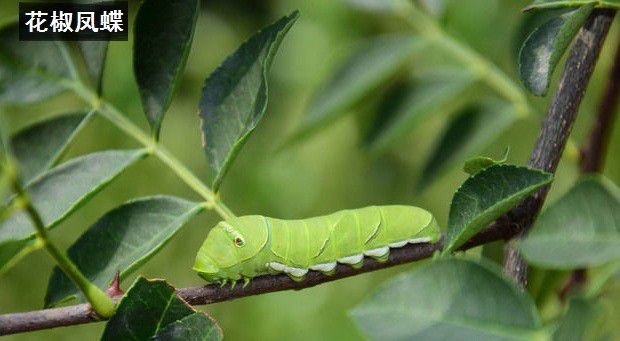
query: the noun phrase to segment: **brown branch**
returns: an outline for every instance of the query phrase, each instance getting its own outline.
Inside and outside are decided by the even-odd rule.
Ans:
[[[435,251],[441,251],[443,242],[435,244],[423,244],[409,245],[398,249],[392,250],[387,261],[382,263],[369,258],[364,259],[364,264],[359,270],[346,265],[338,265],[334,275],[328,276],[319,272],[311,271],[306,275],[306,280],[299,282],[294,281],[286,275],[262,276],[253,279],[244,289],[240,283],[233,288],[229,286],[209,285],[178,289],[179,295],[192,305],[199,305],[210,304],[250,296],[285,290],[299,290],[359,274],[382,269],[431,257]],[[81,304],[72,306],[19,313],[13,313],[0,315],[0,335],[6,335],[52,328],[102,321],[91,309],[89,304]],[[503,224],[494,223],[462,246],[460,250],[466,250],[483,244],[502,239],[510,239],[518,230],[506,230]]]
[[[589,135],[580,152],[580,168],[582,174],[595,173],[602,173],[610,137],[615,119],[618,103],[618,97],[620,94],[620,42],[618,42],[613,63],[609,75],[604,93],[599,104],[597,116],[594,122]],[[569,279],[560,292],[560,297],[563,301],[569,293],[583,286],[587,279],[587,274],[586,269],[577,269],[571,275]]]
[[[569,54],[563,74],[558,84],[550,104],[534,149],[530,155],[529,166],[554,173],[561,157],[566,143],[577,115],[578,110],[596,63],[605,38],[615,15],[615,10],[601,9],[595,9],[579,32]],[[549,189],[548,185],[536,193],[509,214],[510,220],[520,226],[519,239],[527,232],[541,209]],[[527,264],[513,243],[508,243],[505,250],[504,267],[507,274],[516,280],[521,286],[525,286],[527,279]]]
[[[346,265],[338,265],[334,274],[330,276],[324,275],[320,272],[310,271],[303,282],[292,281],[287,275],[265,276],[257,277],[245,288],[238,284],[234,289],[229,286],[209,285],[178,289],[178,294],[192,305],[202,305],[226,301],[244,297],[286,290],[299,290],[363,273],[382,269],[431,257],[437,251],[441,251],[444,243],[440,242],[436,244],[423,244],[409,245],[398,249],[392,250],[387,261],[382,263],[369,258],[364,259],[364,264],[359,270]],[[0,335],[7,335],[66,326],[83,324],[102,321],[91,309],[89,304],[80,304],[72,306],[19,313],[13,313],[0,315]],[[517,224],[511,226],[505,218],[501,218],[475,236],[462,246],[459,250],[467,250],[488,243],[499,240],[507,240],[519,233]]]

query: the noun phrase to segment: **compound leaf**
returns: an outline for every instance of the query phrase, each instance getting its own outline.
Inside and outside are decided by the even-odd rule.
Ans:
[[[213,187],[217,191],[223,178],[232,162],[249,136],[262,118],[266,109],[268,97],[267,75],[277,50],[282,40],[298,17],[298,12],[294,12],[260,31],[244,43],[213,72],[206,81],[202,93],[199,108],[199,114],[202,120],[203,144],[211,166],[216,172]]]

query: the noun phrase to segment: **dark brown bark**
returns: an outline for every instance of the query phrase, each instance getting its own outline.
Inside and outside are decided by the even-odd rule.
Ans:
[[[596,63],[605,38],[615,15],[615,10],[597,9],[590,16],[579,32],[570,51],[563,74],[558,84],[550,104],[534,148],[530,156],[529,165],[554,174],[576,118],[578,110]],[[511,222],[520,226],[518,230],[521,231],[518,238],[522,238],[528,231],[541,209],[549,189],[548,185],[536,193],[509,214]],[[505,250],[504,267],[507,274],[524,288],[526,284],[528,267],[522,256],[513,243],[508,243]]]
[[[256,295],[285,290],[299,290],[363,273],[377,270],[431,257],[435,251],[441,251],[443,242],[435,244],[425,244],[409,245],[399,249],[392,250],[387,262],[382,263],[371,259],[365,259],[364,264],[359,270],[346,265],[338,265],[334,275],[328,276],[312,271],[307,274],[305,280],[301,282],[292,281],[287,275],[263,276],[253,279],[244,289],[241,283],[233,288],[229,285],[223,288],[218,285],[209,285],[178,289],[179,295],[192,305],[199,305],[210,304],[248,296]],[[80,304],[74,306],[0,315],[0,335],[5,335],[79,324],[101,321],[92,311],[89,304]],[[466,250],[492,241],[512,237],[502,230],[503,225],[494,224],[464,245],[461,249]]]

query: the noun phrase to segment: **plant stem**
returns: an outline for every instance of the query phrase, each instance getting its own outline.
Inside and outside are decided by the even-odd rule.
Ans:
[[[568,56],[565,69],[554,93],[534,148],[530,156],[529,166],[554,174],[577,116],[579,106],[584,95],[595,66],[604,41],[615,15],[615,11],[596,9],[590,16],[578,34]],[[541,209],[549,189],[548,185],[527,199],[509,214],[510,222],[519,226],[520,234],[518,238],[523,237],[532,225]],[[512,242],[505,247],[504,260],[504,271],[524,288],[527,281],[528,266],[521,254]]]
[[[316,271],[308,272],[304,281],[295,281],[285,274],[260,276],[253,279],[247,286],[241,285],[223,287],[218,284],[214,284],[177,289],[178,295],[191,305],[201,305],[221,302],[251,296],[286,290],[299,290],[372,271],[383,269],[431,257],[437,252],[443,250],[442,242],[435,244],[412,244],[396,249],[391,250],[388,258],[384,263],[370,258],[366,258],[361,268],[357,269],[343,264],[338,264],[333,275],[326,275]],[[65,326],[95,322],[103,320],[91,314],[89,305],[80,304],[72,306],[19,313],[13,313],[0,315],[0,335],[6,335]],[[493,224],[463,245],[459,250],[467,250],[488,243],[499,240],[507,239],[515,235],[519,231],[507,229],[501,224]]]
[[[59,267],[82,292],[91,305],[94,311],[102,318],[109,318],[115,313],[116,305],[102,290],[88,280],[75,265],[50,239],[44,224],[40,216],[32,204],[31,200],[18,179],[14,176],[12,179],[13,188],[16,194],[17,198],[28,215],[36,230],[37,237],[43,246],[56,262]]]
[[[235,216],[229,208],[219,200],[218,196],[197,177],[181,162],[172,155],[162,144],[158,142],[128,119],[118,109],[108,102],[102,99],[95,93],[85,87],[80,83],[73,83],[72,88],[79,96],[90,104],[98,113],[109,121],[122,131],[133,138],[140,143],[165,164],[184,182],[197,193],[206,200],[208,208],[212,208],[224,219],[228,219]]]

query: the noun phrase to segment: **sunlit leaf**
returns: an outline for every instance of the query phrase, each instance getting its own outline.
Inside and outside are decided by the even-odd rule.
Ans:
[[[541,267],[559,269],[568,269],[595,266],[620,259],[620,191],[612,182],[601,177],[586,177],[578,182],[569,192],[543,212],[520,246],[527,261]]]
[[[121,280],[129,275],[158,252],[180,229],[189,220],[205,208],[202,204],[167,196],[161,196],[132,201],[106,214],[94,225],[87,230],[68,250],[68,256],[86,277],[93,283],[105,291],[112,281],[117,271],[119,271]],[[81,296],[80,292],[57,266],[50,279],[45,300],[45,306],[52,306],[63,302],[69,299]]]
[[[142,2],[136,18],[135,27],[134,52],[134,69],[144,109],[154,135],[158,136],[164,116],[172,100],[175,89],[185,68],[191,45],[200,4],[199,0],[147,0]]]
[[[550,183],[553,178],[552,174],[533,169],[508,165],[496,165],[486,169],[467,179],[456,192],[451,203],[444,253],[452,252],[493,221],[516,206],[527,197],[540,188]]]
[[[594,5],[587,5],[575,10],[561,15],[545,23],[532,32],[525,41],[521,49],[519,56],[519,73],[521,78],[529,90],[536,95],[543,96],[547,93],[553,73],[562,56],[568,48],[570,44],[594,8]]]
[[[266,109],[268,97],[267,75],[277,50],[282,40],[298,17],[298,12],[294,12],[260,31],[244,43],[213,72],[206,81],[202,93],[199,108],[199,114],[202,119],[203,145],[212,167],[216,172],[216,176],[213,187],[216,192],[223,178],[232,162],[249,136],[263,117]]]
[[[101,339],[103,341],[129,340],[144,341],[156,339],[161,340],[203,340],[214,341],[222,339],[222,331],[214,320],[207,315],[197,311],[176,295],[175,288],[161,280],[154,280],[150,281],[140,277],[134,283],[126,295],[120,302],[116,313],[107,324]],[[203,317],[196,317],[197,313]]]
[[[58,161],[75,136],[87,122],[90,115],[86,114],[74,114],[56,117],[30,126],[18,132],[11,138],[11,146],[13,150],[13,154],[19,163],[21,177],[27,182],[48,169]]]
[[[460,112],[451,120],[443,133],[439,138],[435,148],[432,152],[428,161],[423,170],[418,187],[423,188],[451,168],[459,166],[469,157],[479,152],[507,130],[518,118],[512,106],[506,103],[490,102],[485,104],[480,103],[469,106]]]
[[[492,264],[482,263],[459,259],[437,260],[391,279],[382,285],[366,300],[349,312],[350,315],[365,336],[372,340],[516,340],[532,340],[542,335],[540,320],[532,300],[501,274],[501,269]]]

